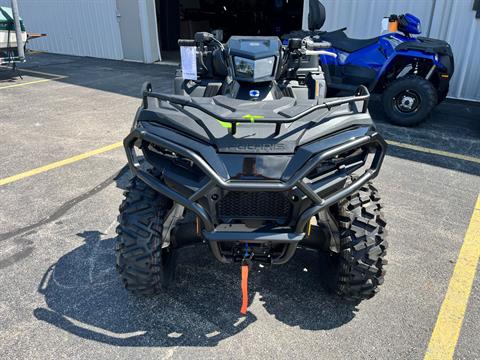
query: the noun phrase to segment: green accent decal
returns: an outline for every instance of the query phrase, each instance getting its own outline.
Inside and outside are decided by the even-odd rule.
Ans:
[[[261,115],[256,115],[246,114],[248,115],[244,115],[242,118],[250,120],[251,123],[254,123],[256,119],[261,119],[265,117]],[[219,120],[217,120],[223,128],[231,128],[232,126],[232,124],[228,122],[224,122]],[[237,123],[238,126],[241,123]]]
[[[256,119],[261,119],[265,117],[260,115],[254,115],[248,114],[242,117],[243,118],[248,119],[252,122],[250,123],[254,123]]]
[[[220,124],[222,127],[226,128],[230,128],[232,127],[231,123],[227,122],[223,122],[219,120],[217,120]]]

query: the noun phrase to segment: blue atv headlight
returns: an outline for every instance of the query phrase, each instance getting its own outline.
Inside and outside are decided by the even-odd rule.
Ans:
[[[417,29],[416,27],[417,31],[417,34],[420,34],[421,32],[421,24],[420,21],[417,25]]]
[[[406,15],[400,16],[399,21],[399,30],[407,34],[420,34],[421,32],[421,24],[420,19],[413,15],[408,13],[404,14]]]

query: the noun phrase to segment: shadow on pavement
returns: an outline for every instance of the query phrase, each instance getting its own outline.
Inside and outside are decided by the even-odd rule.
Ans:
[[[264,308],[278,320],[290,326],[297,326],[302,329],[313,330],[327,330],[339,327],[354,319],[358,304],[346,302],[327,292],[321,287],[322,276],[318,253],[312,250],[298,249],[294,258],[285,265],[271,267],[252,275],[254,282],[254,290],[260,294]]]
[[[1,65],[0,68],[0,87],[3,85],[8,85],[13,84],[21,80],[20,74],[21,74],[19,71],[12,69],[11,65],[5,66],[7,65]]]
[[[140,98],[142,84],[146,81],[151,81],[155,91],[166,92],[171,92],[176,69],[176,66],[152,64],[143,64],[125,61],[112,60],[84,57],[43,53],[39,53],[27,56],[27,62],[18,66],[19,73],[26,76],[33,76],[41,78],[47,78],[52,75],[61,78],[54,80],[63,83],[112,93]],[[58,101],[61,102],[61,96]]]
[[[148,298],[134,296],[124,289],[115,271],[114,238],[101,239],[103,234],[97,231],[88,231],[78,235],[85,239],[85,244],[60,258],[45,274],[38,291],[44,295],[47,308],[34,309],[34,317],[82,338],[118,346],[214,346],[220,341],[240,332],[257,320],[256,316],[249,312],[245,318],[240,315],[240,271],[238,265],[223,265],[214,260],[206,246],[181,249],[179,256],[176,283],[163,294]],[[278,320],[288,325],[313,330],[336,328],[352,320],[356,310],[356,306],[339,303],[337,299],[325,293],[320,287],[317,257],[311,252],[300,252],[288,265],[269,268],[253,267],[250,277],[249,290],[250,304],[257,292],[265,309]]]

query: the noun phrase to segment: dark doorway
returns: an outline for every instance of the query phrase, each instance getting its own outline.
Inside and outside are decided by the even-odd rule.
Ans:
[[[177,40],[180,36],[180,0],[155,0],[156,4],[158,35],[161,50],[162,60],[169,60],[176,57],[176,53],[178,49]]]
[[[160,44],[163,58],[167,57],[170,52],[178,49],[177,38],[193,38],[194,33],[198,31],[208,31],[221,30],[223,34],[223,41],[227,41],[231,35],[275,35],[279,36],[288,32],[301,29],[303,12],[303,0],[169,0],[156,0],[157,16]]]

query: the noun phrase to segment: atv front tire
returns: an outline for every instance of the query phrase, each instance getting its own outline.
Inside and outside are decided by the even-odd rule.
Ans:
[[[417,75],[408,75],[397,79],[390,84],[385,90],[382,96],[382,102],[386,115],[392,123],[401,126],[413,126],[417,125],[426,119],[430,114],[438,102],[437,95],[437,91],[431,82]]]
[[[172,202],[152,189],[139,179],[134,176],[130,181],[124,194],[125,198],[119,209],[120,213],[118,217],[119,224],[117,228],[116,261],[116,267],[126,288],[134,293],[144,295],[152,295],[160,292],[172,279],[175,265],[174,257],[170,247],[162,248],[162,239],[163,221],[168,211],[172,206]]]
[[[321,259],[324,272],[324,282],[328,290],[332,291],[344,299],[352,301],[358,301],[371,298],[378,292],[378,286],[383,283],[385,271],[383,267],[386,263],[385,257],[387,245],[385,238],[386,233],[384,229],[386,224],[381,211],[380,199],[374,186],[368,183],[357,192],[348,197],[335,207],[332,213],[337,223],[340,237],[340,253],[321,253]]]

